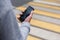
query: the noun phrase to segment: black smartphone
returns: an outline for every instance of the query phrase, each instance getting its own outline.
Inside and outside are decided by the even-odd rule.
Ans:
[[[28,8],[22,13],[24,14],[20,16],[19,20],[22,22],[26,19],[25,18],[29,16],[32,10],[33,12],[34,8],[30,6],[28,6]]]

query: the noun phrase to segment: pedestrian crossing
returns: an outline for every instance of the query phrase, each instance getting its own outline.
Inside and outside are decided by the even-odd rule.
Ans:
[[[28,40],[42,40],[44,39],[37,38],[33,36],[29,35],[27,39]]]
[[[41,10],[35,9],[34,13],[36,14],[43,15],[51,17],[60,19],[60,15],[55,13],[43,11]],[[23,11],[27,8],[23,6],[16,8],[19,9],[22,11]]]
[[[34,13],[34,14],[32,19],[30,23],[31,25],[31,30],[30,34],[27,39],[28,40],[60,40],[60,14],[52,12],[49,12],[44,10],[36,9],[36,7],[33,13]],[[55,10],[59,11],[60,9],[60,7],[46,4],[44,4],[36,2],[30,2],[25,5],[35,6],[37,7],[37,6],[45,8],[52,9],[54,11]],[[15,8],[23,12],[26,8],[26,6],[22,6]]]
[[[47,30],[40,28],[35,27],[37,26],[32,26],[30,27],[31,29],[30,34],[31,34],[37,37],[37,38],[41,38],[43,40],[60,40],[60,34],[55,33]]]
[[[24,6],[25,7],[31,6],[35,8],[33,9],[38,9],[44,11],[55,13],[60,14],[60,11],[58,10],[56,10],[49,8],[42,7],[30,5],[28,4],[26,5],[25,3]]]
[[[31,25],[34,25],[40,28],[46,29],[49,30],[60,33],[60,25],[56,25],[49,23],[42,21],[38,20],[40,21],[32,19],[31,21]],[[52,29],[52,27],[53,27],[53,28]]]
[[[41,15],[35,14],[34,13],[32,18],[35,19],[42,21],[47,22],[54,24],[60,25],[60,20],[58,19],[53,18]]]
[[[60,3],[60,0],[44,0],[42,1],[52,2],[56,3]]]
[[[56,6],[46,4],[35,2],[29,2],[28,5],[35,6],[43,7],[52,9],[59,10],[60,10],[60,8]]]
[[[53,2],[49,0],[33,0],[33,2],[36,2],[46,4],[56,6],[60,6],[60,1],[58,0],[53,1]]]

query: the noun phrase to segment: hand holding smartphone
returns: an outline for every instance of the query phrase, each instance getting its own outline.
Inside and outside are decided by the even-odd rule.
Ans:
[[[24,13],[20,16],[19,20],[22,22],[29,16],[32,11],[34,11],[34,8],[30,6],[23,12]]]

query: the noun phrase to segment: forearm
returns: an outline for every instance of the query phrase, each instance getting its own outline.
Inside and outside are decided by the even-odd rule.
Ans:
[[[23,38],[23,40],[27,40],[26,39],[30,31],[30,24],[27,22],[23,22],[20,28],[21,33]]]

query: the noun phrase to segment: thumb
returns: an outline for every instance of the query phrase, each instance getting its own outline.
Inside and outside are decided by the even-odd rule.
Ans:
[[[23,21],[30,22],[31,21],[33,14],[33,12],[29,13],[31,14]]]

